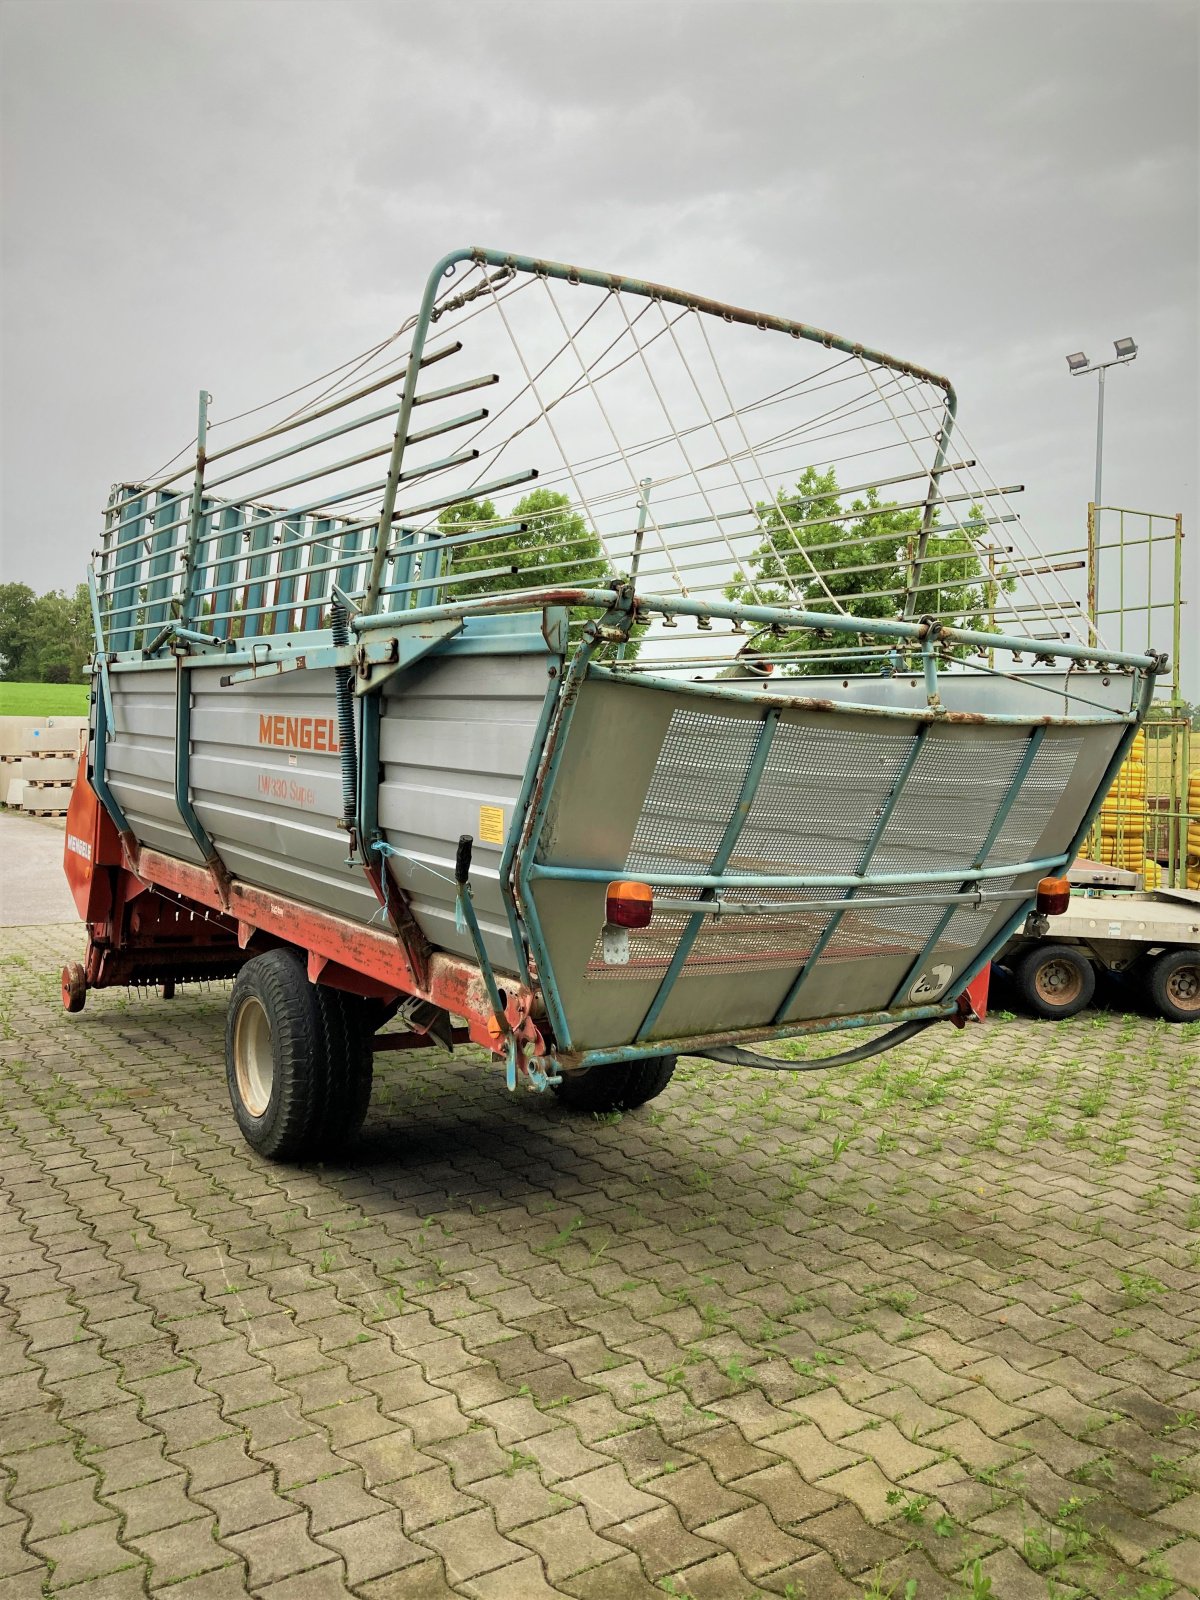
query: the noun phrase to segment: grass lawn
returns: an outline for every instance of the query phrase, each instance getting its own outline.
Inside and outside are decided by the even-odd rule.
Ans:
[[[43,717],[54,716],[87,716],[89,703],[89,687],[87,683],[53,684],[0,681],[0,715]]]

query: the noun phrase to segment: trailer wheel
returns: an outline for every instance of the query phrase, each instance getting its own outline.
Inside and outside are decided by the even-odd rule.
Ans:
[[[668,1085],[675,1069],[677,1057],[669,1055],[649,1058],[629,1063],[601,1064],[579,1072],[565,1075],[555,1090],[563,1104],[573,1110],[597,1113],[621,1109],[633,1109],[658,1096]]]
[[[83,1010],[86,1002],[87,988],[86,971],[80,963],[71,963],[63,967],[61,978],[63,1007],[69,1013],[77,1013]]]
[[[327,986],[317,986],[316,993],[324,1031],[325,1063],[318,1114],[314,1118],[306,1153],[318,1159],[338,1152],[351,1142],[360,1129],[369,1107],[373,1084],[373,1058],[370,1040],[375,1029],[373,1003]]]
[[[226,1025],[227,1082],[235,1118],[245,1139],[255,1151],[277,1161],[295,1160],[303,1156],[321,1095],[327,1059],[324,1023],[315,988],[308,980],[304,965],[293,952],[277,949],[251,959],[239,972],[231,996]]]
[[[1154,1008],[1166,1019],[1177,1022],[1200,1021],[1200,953],[1193,949],[1177,949],[1163,953],[1153,961],[1146,975],[1146,987]]]
[[[1094,969],[1086,956],[1075,947],[1067,944],[1037,944],[1019,961],[1014,974],[1016,992],[1022,1002],[1037,1015],[1051,1020],[1070,1017],[1083,1010],[1093,998],[1096,981]]]

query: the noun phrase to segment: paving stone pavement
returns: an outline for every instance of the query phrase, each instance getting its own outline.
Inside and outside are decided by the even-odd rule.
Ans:
[[[262,1162],[240,1141],[227,1106],[222,1055],[224,991],[93,995],[81,1017],[61,1012],[57,971],[82,945],[76,927],[33,927],[0,933],[0,1600],[29,1596],[403,1600],[625,1600],[670,1594],[694,1600],[1090,1596],[1151,1600],[1200,1593],[1200,1040],[1197,1029],[1102,1013],[1055,1025],[1005,1018],[961,1033],[935,1028],[891,1055],[827,1076],[776,1077],[686,1061],[660,1100],[627,1116],[573,1118],[550,1097],[514,1096],[471,1055],[383,1055],[365,1136],[346,1165],[289,1169]]]

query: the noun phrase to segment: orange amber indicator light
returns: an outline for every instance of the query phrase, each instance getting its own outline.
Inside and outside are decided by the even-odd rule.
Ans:
[[[1037,886],[1036,901],[1036,908],[1039,914],[1050,916],[1064,913],[1068,908],[1070,897],[1070,884],[1067,878],[1046,877],[1040,880]]]
[[[641,928],[649,925],[653,914],[653,891],[649,885],[634,881],[618,881],[609,884],[606,894],[606,921],[615,926],[629,928]]]

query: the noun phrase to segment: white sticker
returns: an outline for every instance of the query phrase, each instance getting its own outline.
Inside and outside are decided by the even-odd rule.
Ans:
[[[948,965],[938,965],[919,977],[910,990],[910,999],[917,1002],[934,999],[946,989],[950,982],[953,968]]]

